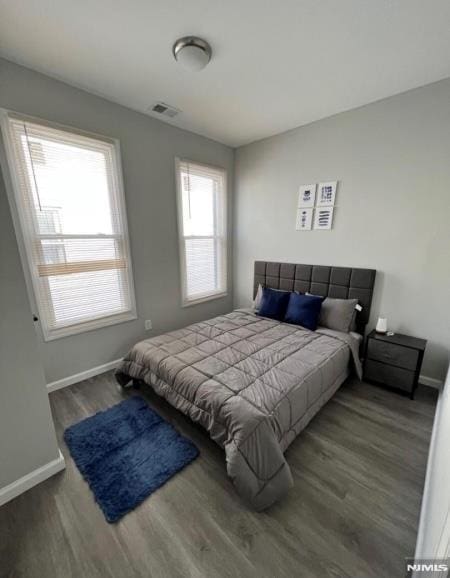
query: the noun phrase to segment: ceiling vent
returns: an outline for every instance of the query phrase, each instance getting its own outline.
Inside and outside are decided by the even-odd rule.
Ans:
[[[162,102],[158,102],[150,108],[151,111],[172,118],[179,114],[181,111],[173,107]]]

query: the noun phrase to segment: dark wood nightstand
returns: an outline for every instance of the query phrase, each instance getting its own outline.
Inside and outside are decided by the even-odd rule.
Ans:
[[[385,385],[409,393],[412,400],[417,386],[427,341],[426,340],[399,334],[392,335],[380,334],[374,330],[367,336],[364,365],[364,380]]]

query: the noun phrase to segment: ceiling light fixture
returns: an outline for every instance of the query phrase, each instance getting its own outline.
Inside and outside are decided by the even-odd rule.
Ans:
[[[212,53],[211,47],[208,42],[198,37],[192,36],[187,36],[177,40],[174,44],[172,50],[175,60],[181,64],[186,69],[192,71],[198,71],[203,69],[210,61]]]

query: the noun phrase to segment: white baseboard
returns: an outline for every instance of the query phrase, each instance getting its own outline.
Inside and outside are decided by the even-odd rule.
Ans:
[[[444,384],[444,382],[440,380],[423,375],[419,375],[419,383],[436,389],[441,390]]]
[[[30,489],[34,486],[47,479],[65,468],[65,460],[60,450],[59,453],[59,457],[52,461],[22,477],[8,485],[0,489],[0,506],[13,499],[19,495]]]
[[[106,372],[117,367],[122,360],[123,359],[118,359],[113,361],[67,377],[47,384],[47,392],[50,393],[59,389],[63,388],[90,378]]]

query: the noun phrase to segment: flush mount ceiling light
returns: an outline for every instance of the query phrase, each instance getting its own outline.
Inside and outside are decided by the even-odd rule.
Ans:
[[[192,36],[187,36],[177,40],[174,44],[172,49],[175,60],[181,64],[186,69],[192,71],[198,71],[203,69],[207,65],[211,58],[212,51],[210,45],[204,40],[198,37]]]

